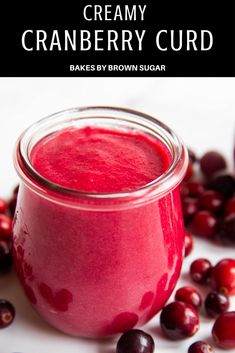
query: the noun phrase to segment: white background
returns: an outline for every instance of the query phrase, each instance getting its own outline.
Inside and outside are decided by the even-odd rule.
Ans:
[[[29,125],[41,118],[57,111],[67,108],[84,105],[112,105],[133,108],[158,117],[172,128],[182,137],[186,144],[194,149],[199,155],[209,149],[217,149],[223,152],[231,164],[235,125],[235,79],[231,78],[162,78],[125,78],[36,78],[0,79],[0,196],[9,197],[13,186],[18,182],[12,163],[13,148],[18,135]],[[10,299],[16,307],[17,313],[14,324],[8,328],[0,331],[0,353],[11,353],[15,352],[30,353],[73,353],[77,352],[98,353],[111,353],[115,351],[115,341],[89,341],[66,336],[51,328],[39,318],[29,306],[13,274],[0,277],[0,297]],[[161,353],[171,352],[180,353],[186,352],[190,343],[198,339],[209,339],[211,328],[213,321],[209,320],[202,314],[200,332],[194,337],[188,340],[176,342],[169,341],[161,337],[161,333],[157,327],[157,318],[153,319],[144,329],[153,335],[156,345],[156,352]],[[190,263],[194,258],[205,256],[214,262],[225,257],[234,257],[234,249],[224,249],[212,244],[197,239],[194,252],[185,262],[181,282],[177,285],[190,282],[186,273]],[[230,309],[235,310],[235,302]],[[222,352],[218,348],[215,352]]]

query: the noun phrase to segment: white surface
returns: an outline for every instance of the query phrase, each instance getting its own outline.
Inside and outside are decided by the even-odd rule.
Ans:
[[[106,78],[100,79],[76,78],[36,79],[18,78],[20,79],[0,78],[0,164],[1,168],[0,179],[0,195],[6,197],[10,195],[12,188],[18,181],[12,165],[12,152],[15,141],[19,134],[30,124],[43,117],[59,110],[75,106],[86,105],[114,105],[123,106],[143,111],[156,116],[170,126],[183,138],[185,142],[200,154],[210,148],[215,148],[224,152],[231,163],[235,120],[235,79],[198,78],[165,78],[161,79],[157,78],[139,79],[140,78],[114,79]],[[39,318],[30,307],[23,294],[13,273],[11,276],[0,276],[0,297],[9,299],[14,303],[17,313],[14,324],[8,328],[0,331],[0,353],[11,353],[15,352],[30,353],[73,353],[77,352],[98,353],[110,353],[115,352],[115,340],[95,341],[73,338],[62,334],[50,327]],[[187,352],[187,347],[196,340],[201,339],[209,340],[212,321],[201,315],[201,328],[198,334],[192,338],[184,341],[172,342],[163,338],[158,327],[158,316],[143,328],[153,336],[156,344],[156,353],[180,353]],[[196,239],[195,249],[192,255],[185,260],[183,272],[177,287],[190,282],[187,273],[190,264],[194,258],[205,256],[214,262],[225,257],[234,257],[234,248],[225,249],[201,240]],[[234,297],[231,309],[235,310]],[[218,353],[223,351],[216,349]]]

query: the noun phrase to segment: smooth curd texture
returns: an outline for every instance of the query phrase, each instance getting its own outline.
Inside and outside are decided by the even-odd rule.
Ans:
[[[157,178],[166,171],[170,163],[169,153],[164,145],[158,140],[145,134],[130,131],[112,130],[93,127],[86,127],[84,128],[69,128],[55,133],[41,140],[33,149],[31,155],[31,161],[36,170],[43,176],[55,183],[65,187],[86,192],[117,192],[135,190],[147,184]]]

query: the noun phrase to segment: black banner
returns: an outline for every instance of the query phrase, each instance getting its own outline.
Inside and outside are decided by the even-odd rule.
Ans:
[[[105,2],[81,1],[75,5],[70,2],[66,2],[61,5],[56,4],[49,8],[40,2],[36,4],[31,2],[31,6],[20,3],[16,5],[12,4],[1,8],[0,36],[1,54],[0,76],[4,77],[13,76],[64,76],[68,77],[85,76],[162,76],[235,76],[235,66],[234,1],[221,2],[209,1],[172,1],[149,1],[127,2],[115,1]]]

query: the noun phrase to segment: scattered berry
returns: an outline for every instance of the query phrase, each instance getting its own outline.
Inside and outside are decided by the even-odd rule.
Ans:
[[[0,214],[5,213],[7,209],[7,204],[4,200],[0,198]]]
[[[206,259],[202,258],[201,258],[192,262],[191,266],[190,267],[190,274],[193,281],[200,284],[204,284],[208,282],[210,278],[212,266],[210,261]]]
[[[192,197],[196,197],[203,193],[204,189],[204,187],[202,183],[198,181],[192,180],[193,181],[189,181],[187,185],[188,185],[189,191],[189,195]]]
[[[230,304],[228,296],[225,294],[214,291],[208,294],[205,300],[205,309],[207,313],[209,316],[214,318],[228,310]]]
[[[203,341],[197,341],[190,346],[188,350],[188,353],[214,353],[214,349],[207,343]]]
[[[12,219],[5,215],[1,214],[0,215],[0,235],[10,237],[12,234]]]
[[[217,192],[213,190],[206,190],[208,191],[204,191],[200,196],[199,200],[199,204],[201,209],[209,211],[213,213],[216,213],[222,210],[223,206],[223,197]]]
[[[213,174],[226,168],[226,162],[223,156],[219,153],[215,151],[210,151],[206,153],[203,156],[200,161],[200,165],[202,173],[207,177],[211,177]]]
[[[187,286],[179,288],[176,292],[175,297],[176,302],[177,301],[179,301],[190,304],[196,308],[198,311],[200,308],[202,303],[202,299],[200,293],[195,289],[191,287]]]
[[[217,346],[223,349],[231,349],[235,348],[235,313],[234,311],[232,312],[227,312],[220,315],[215,322],[215,323],[212,330],[212,335],[215,342]]]
[[[192,233],[201,237],[209,238],[215,236],[218,225],[217,219],[215,217],[211,212],[207,211],[197,211],[194,215],[192,221],[190,225],[190,229]]]
[[[9,301],[1,299],[0,302],[0,328],[4,328],[8,326],[13,322],[15,315],[15,310],[13,306]]]
[[[230,199],[229,199],[226,204],[225,211],[225,215],[228,216],[232,214],[235,214],[235,197],[234,197]]]
[[[192,251],[193,249],[193,239],[191,233],[186,230],[185,231],[185,244],[184,242],[185,248],[185,257],[189,255]]]
[[[221,174],[223,175],[218,175],[214,177],[213,178],[209,183],[208,186],[209,189],[212,189],[218,192],[226,199],[228,199],[232,197],[235,191],[235,180],[233,176],[228,174]]]
[[[186,181],[190,180],[193,175],[194,171],[193,170],[193,164],[191,160],[190,159],[188,165],[184,179],[184,181]]]
[[[168,337],[174,340],[181,339],[192,336],[198,331],[199,327],[199,317],[196,309],[192,305],[182,302],[176,301],[167,305],[162,311],[160,317],[160,324],[163,331]]]
[[[187,224],[192,218],[197,211],[198,209],[198,200],[194,198],[187,197],[182,200],[182,206],[184,219]]]
[[[183,181],[180,185],[180,193],[182,198],[184,198],[188,196],[189,194],[189,188],[187,184],[188,183]]]
[[[218,233],[218,237],[225,243],[231,244],[235,244],[235,214],[231,214],[223,219],[220,224],[220,227]]]
[[[235,260],[233,259],[223,259],[212,268],[211,275],[211,285],[212,289],[226,294],[231,295],[235,294]]]
[[[153,353],[154,349],[154,342],[151,336],[143,331],[137,329],[133,329],[126,332],[122,335],[118,341],[117,346],[116,352],[119,353]]]

